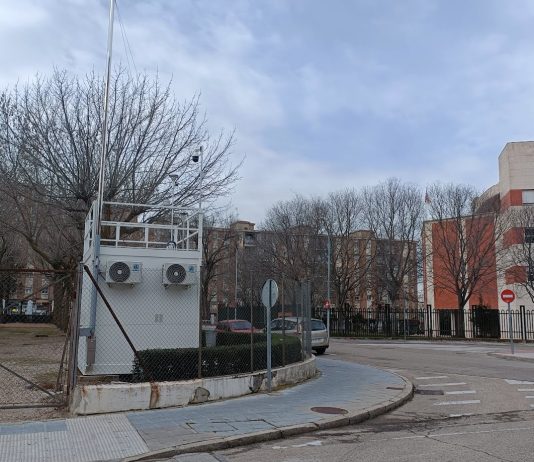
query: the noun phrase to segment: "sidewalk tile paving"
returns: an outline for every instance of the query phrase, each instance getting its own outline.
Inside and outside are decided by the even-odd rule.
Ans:
[[[310,411],[312,407],[320,406],[337,407],[353,412],[368,408],[398,396],[406,382],[395,374],[365,366],[322,357],[317,360],[320,376],[301,385],[268,394],[256,394],[228,400],[180,408],[120,413],[49,421],[40,421],[17,424],[0,424],[0,461],[35,462],[81,462],[118,460],[152,451],[229,436],[241,435],[288,426],[316,422],[333,416]]]

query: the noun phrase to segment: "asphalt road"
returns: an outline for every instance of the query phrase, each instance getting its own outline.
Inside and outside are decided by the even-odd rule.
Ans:
[[[497,357],[492,353],[509,351],[507,344],[440,342],[399,342],[339,340],[333,341],[329,353],[330,358],[342,361],[353,361],[397,372],[411,380],[416,386],[416,393],[413,400],[395,411],[359,425],[309,434],[305,436],[233,449],[216,453],[178,456],[171,460],[183,462],[320,461],[338,462],[349,461],[389,462],[394,461],[534,461],[534,363]],[[534,346],[518,346],[521,350],[534,352]]]

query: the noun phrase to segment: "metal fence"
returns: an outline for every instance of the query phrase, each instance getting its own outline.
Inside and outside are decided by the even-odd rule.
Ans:
[[[67,376],[70,351],[70,337],[73,330],[69,322],[69,315],[73,302],[75,275],[51,270],[29,269],[1,269],[0,274],[0,409],[4,410],[1,414],[2,420],[18,420],[24,409],[42,407],[60,407],[65,405],[68,393],[68,385]]]
[[[467,309],[435,309],[429,305],[423,308],[406,310],[395,309],[387,305],[379,308],[361,309],[331,310],[330,317],[330,332],[332,336],[371,337],[384,338],[406,337],[446,339],[509,339],[509,315],[507,310],[488,309],[475,306]],[[528,310],[522,305],[519,310],[511,310],[512,339],[526,341],[534,341],[534,310]],[[326,311],[317,311],[317,316],[326,318]]]
[[[198,280],[191,278],[188,284],[162,284],[162,269],[143,267],[141,279],[135,283],[116,283],[106,282],[104,275],[95,276],[87,266],[81,272],[76,314],[79,330],[77,361],[82,380],[90,382],[111,380],[134,381],[172,381],[246,373],[266,369],[267,341],[264,330],[267,320],[267,310],[256,307],[248,310],[248,317],[228,320],[204,319],[200,311]],[[308,303],[308,312],[298,336],[288,332],[274,333],[272,340],[272,368],[299,361],[311,354],[311,340],[309,324],[310,311]],[[275,319],[276,307],[268,318]]]

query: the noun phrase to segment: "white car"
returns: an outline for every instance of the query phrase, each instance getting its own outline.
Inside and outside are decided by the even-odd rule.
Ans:
[[[329,346],[329,336],[325,324],[319,319],[311,319],[311,335],[312,349],[319,355],[323,354]],[[288,317],[284,318],[278,318],[271,321],[271,333],[281,334],[285,331],[286,334],[293,335],[300,335],[302,331],[302,327],[303,319],[296,317]]]

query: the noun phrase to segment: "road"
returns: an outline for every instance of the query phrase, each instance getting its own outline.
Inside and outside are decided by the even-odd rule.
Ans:
[[[212,453],[178,456],[170,460],[182,462],[325,461],[333,462],[352,461],[387,462],[396,461],[534,461],[534,363],[493,356],[499,352],[507,352],[508,346],[504,344],[440,342],[403,342],[334,340],[327,356],[331,360],[352,361],[393,371],[410,379],[416,386],[416,393],[413,400],[395,411],[358,425],[314,433],[299,437]],[[534,347],[519,346],[520,350],[534,352]]]

